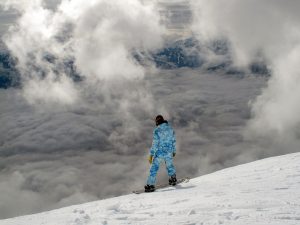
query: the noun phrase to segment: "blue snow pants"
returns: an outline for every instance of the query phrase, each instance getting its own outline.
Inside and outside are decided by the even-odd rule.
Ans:
[[[167,172],[169,177],[176,174],[176,172],[175,168],[173,164],[173,158],[172,153],[164,153],[166,154],[161,154],[155,155],[150,169],[150,173],[147,180],[147,184],[151,185],[155,185],[157,172],[158,172],[160,164],[164,161],[166,165]]]

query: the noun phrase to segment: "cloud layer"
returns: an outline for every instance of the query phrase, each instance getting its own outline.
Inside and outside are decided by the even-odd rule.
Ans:
[[[126,115],[125,111],[117,111],[113,97],[111,104],[101,105],[94,96],[79,106],[53,110],[37,109],[26,102],[19,91],[14,89],[2,90],[0,94],[1,100],[0,120],[1,124],[0,149],[0,188],[3,194],[0,198],[0,210],[2,218],[46,210],[77,203],[100,199],[112,196],[129,193],[132,189],[139,188],[144,185],[148,171],[147,155],[151,144],[154,125],[153,117],[159,112],[154,109],[164,108],[163,114],[169,119],[176,131],[178,143],[178,154],[175,160],[178,176],[196,176],[222,168],[257,159],[259,148],[251,149],[251,143],[244,143],[241,134],[250,113],[247,103],[249,99],[254,99],[264,80],[248,78],[242,79],[217,75],[205,74],[200,70],[181,69],[175,70],[146,73],[145,80],[152,95],[154,107],[153,114],[149,115],[149,110],[140,107],[140,103],[133,100],[130,106],[130,116]],[[162,164],[162,169],[159,175],[159,182],[164,182],[167,178]]]

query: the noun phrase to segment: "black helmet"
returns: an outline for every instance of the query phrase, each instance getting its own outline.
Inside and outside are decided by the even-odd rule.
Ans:
[[[156,126],[157,126],[163,123],[168,122],[166,121],[165,121],[162,115],[157,115],[155,120],[156,124]]]

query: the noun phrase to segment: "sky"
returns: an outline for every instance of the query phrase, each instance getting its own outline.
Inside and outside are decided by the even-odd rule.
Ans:
[[[299,4],[291,0],[282,5],[281,1],[230,1],[145,1],[133,0],[128,2],[99,0],[88,2],[81,0],[47,2],[46,7],[41,0],[27,1],[1,1],[8,11],[0,11],[0,29],[3,41],[12,55],[18,59],[17,67],[22,77],[22,88],[0,89],[0,192],[5,194],[0,195],[0,218],[6,218],[129,193],[133,189],[144,185],[148,172],[147,156],[152,140],[153,120],[157,114],[163,114],[176,130],[178,154],[175,159],[178,177],[187,176],[192,177],[265,157],[299,151],[299,141],[299,67],[297,62],[299,51]],[[236,67],[244,67],[254,61],[267,63],[272,72],[271,77],[248,75],[228,75],[225,71],[209,72],[202,68],[195,69],[187,68],[165,70],[157,68],[150,62],[145,66],[138,64],[132,56],[132,52],[149,53],[159,50],[172,41],[192,37],[200,42],[199,54],[207,54],[207,59],[214,63],[220,57],[211,53],[209,42],[224,39],[228,41],[231,59]],[[74,82],[66,71],[64,62],[73,60],[76,68],[82,77],[82,82]],[[158,180],[162,182],[167,179],[163,167]]]

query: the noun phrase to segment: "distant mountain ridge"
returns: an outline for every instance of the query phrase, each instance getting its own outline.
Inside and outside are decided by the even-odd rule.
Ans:
[[[185,67],[190,68],[202,68],[207,71],[213,73],[219,71],[224,71],[224,74],[239,76],[243,76],[249,73],[262,76],[270,76],[271,72],[270,70],[264,62],[254,62],[250,64],[248,68],[238,68],[234,67],[230,56],[229,45],[225,40],[217,40],[213,41],[207,46],[202,45],[199,41],[193,38],[188,38],[175,41],[154,52],[147,53],[134,51],[133,54],[133,58],[140,64],[145,66],[149,63],[154,64],[161,69],[173,69]],[[9,52],[6,48],[0,48],[0,88],[4,89],[12,87],[19,87],[21,84],[21,77],[16,67],[17,61]],[[76,70],[73,59],[67,59],[62,63],[60,65],[60,71],[62,70],[76,82],[81,81],[82,77]],[[44,60],[51,64],[55,62],[56,58],[48,53],[45,54]],[[34,68],[37,69],[43,70],[40,68]]]
[[[0,88],[5,89],[11,87],[16,87],[20,86],[20,75],[16,67],[16,59],[13,58],[9,53],[9,52],[3,49],[1,49],[0,52]]]

